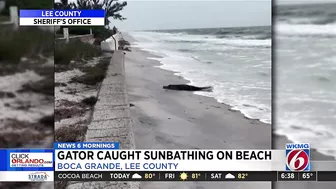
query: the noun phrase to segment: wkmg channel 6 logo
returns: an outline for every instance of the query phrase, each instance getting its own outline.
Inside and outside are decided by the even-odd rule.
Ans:
[[[311,170],[310,157],[310,144],[306,143],[289,143],[287,144],[286,145],[286,170],[289,171],[309,171]]]

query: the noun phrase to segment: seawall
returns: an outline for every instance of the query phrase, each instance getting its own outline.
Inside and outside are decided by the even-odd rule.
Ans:
[[[130,115],[128,96],[125,79],[124,55],[123,51],[114,51],[114,52],[109,65],[106,77],[102,83],[98,96],[98,100],[95,106],[92,121],[88,127],[85,141],[115,141],[120,143],[120,149],[135,149],[133,130],[132,132],[132,121]],[[139,182],[70,182],[67,189],[93,189],[91,188],[100,189],[139,189]]]

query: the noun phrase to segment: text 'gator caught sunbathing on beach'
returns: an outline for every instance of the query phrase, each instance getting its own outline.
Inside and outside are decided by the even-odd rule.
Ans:
[[[198,87],[190,85],[183,84],[179,84],[177,85],[173,85],[163,86],[163,89],[177,90],[192,91],[201,91],[212,92],[213,88],[211,86],[203,87]]]

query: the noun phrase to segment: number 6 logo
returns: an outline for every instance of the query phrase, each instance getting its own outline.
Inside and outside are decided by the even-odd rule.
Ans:
[[[309,157],[307,153],[303,150],[300,150],[296,149],[298,150],[293,150],[288,153],[287,158],[287,167],[292,171],[302,171],[306,169],[309,164]]]

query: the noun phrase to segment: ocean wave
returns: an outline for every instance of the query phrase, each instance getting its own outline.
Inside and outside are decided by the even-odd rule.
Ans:
[[[312,25],[320,25],[335,24],[336,22],[336,15],[335,15],[331,17],[313,18],[309,18],[304,17],[304,18],[299,17],[285,18],[279,18],[278,21],[283,22],[289,24],[298,24],[307,25],[305,24]]]
[[[226,45],[240,47],[261,47],[270,48],[272,43],[272,41],[270,40],[261,40],[243,39],[221,39],[223,40],[219,40],[213,41],[214,43],[222,45]]]
[[[267,34],[258,36],[255,37],[255,39],[265,40],[263,39],[272,39],[272,33]]]
[[[230,34],[228,33],[239,34],[244,34],[249,35],[265,33],[270,33],[271,31],[271,27],[269,26],[262,26],[258,27],[245,27],[227,28],[218,28],[215,33],[217,35]]]
[[[224,79],[227,74],[223,74],[223,65],[217,63],[220,63],[214,59],[208,59],[202,56],[202,54],[188,55],[183,52],[167,50],[157,47],[161,44],[157,44],[157,46],[144,45],[147,47],[143,48],[141,44],[139,48],[153,52],[157,52],[159,48],[160,52],[166,54],[160,58],[154,58],[162,63],[159,68],[176,72],[175,74],[184,78],[190,81],[190,84],[195,84],[205,86],[210,85],[214,87],[214,91],[211,93],[196,92],[195,94],[215,98],[218,102],[228,104],[235,110],[239,111],[247,117],[247,118],[256,119],[266,123],[271,123],[270,105],[264,104],[268,97],[266,94],[270,94],[271,88],[267,85],[263,85],[249,84],[244,81],[237,81],[227,82],[228,78]],[[254,92],[250,93],[247,91],[259,91],[262,95],[255,95]],[[248,93],[246,94],[241,94],[242,89]],[[211,52],[215,55],[215,50]]]
[[[180,52],[198,52],[196,50],[190,49],[176,49]]]
[[[159,33],[164,34],[168,36],[179,36],[177,37],[186,36],[197,36],[201,37],[205,36],[210,36],[220,38],[239,38],[260,39],[269,39],[271,38],[272,30],[270,26],[257,26],[255,27],[245,27],[223,28],[212,28],[190,29],[169,30],[165,30],[147,31],[148,32]],[[185,40],[188,41],[190,40]]]
[[[303,143],[309,141],[312,147],[316,149],[319,152],[326,155],[332,156],[336,158],[336,149],[335,151],[333,145],[336,141],[335,134],[323,124],[319,124],[315,121],[312,120],[306,121],[302,119],[302,113],[294,112],[288,112],[288,114],[292,114],[292,116],[285,115],[279,120],[278,125],[283,126],[280,128],[276,128],[275,133],[279,135],[283,135],[287,137],[291,141],[295,143]]]
[[[335,11],[336,3],[331,3],[333,4],[304,4],[288,6],[278,6],[276,10],[277,10],[276,14],[279,16],[298,17],[325,17],[332,16],[336,14]]]
[[[176,36],[169,39],[166,39],[165,42],[169,41],[172,42],[177,42],[184,43],[186,40],[184,39],[183,38],[191,38],[186,41],[190,43],[202,43],[212,45],[223,45],[237,47],[263,47],[270,48],[271,46],[271,39],[264,39],[236,38],[224,38],[204,37],[196,37],[192,39],[191,36],[186,36],[176,37]]]
[[[231,35],[219,35],[215,37],[222,39],[220,38],[235,38],[250,39],[254,39],[256,40],[261,39],[259,40],[271,39],[272,37],[272,33],[266,33],[266,34],[250,35],[239,36],[230,34]]]
[[[314,36],[336,36],[336,24],[321,25],[303,24],[293,24],[283,23],[279,23],[275,25],[276,34],[285,35],[295,35]]]
[[[325,10],[314,10],[301,8],[301,9],[294,7],[293,7],[286,9],[281,9],[281,7],[277,13],[277,16],[290,17],[311,17],[324,16],[328,15]]]
[[[330,155],[336,158],[336,151],[333,145],[336,141],[336,131],[334,125],[336,119],[335,96],[335,79],[336,72],[333,70],[335,63],[334,51],[336,46],[333,43],[336,37],[336,4],[321,4],[311,5],[292,5],[277,7],[275,14],[276,19],[274,31],[276,36],[281,44],[277,49],[281,55],[279,57],[280,65],[285,69],[290,67],[295,69],[285,73],[284,77],[280,77],[278,89],[279,93],[275,114],[278,118],[276,121],[276,133],[285,136],[292,142],[309,142],[312,148],[325,155]],[[295,63],[293,68],[293,62]]]
[[[135,34],[134,36],[146,39],[146,41],[170,43],[174,43],[179,44],[177,43],[198,44],[208,44],[213,46],[217,45],[218,46],[222,46],[243,47],[259,47],[270,48],[271,46],[271,39],[267,38],[270,36],[263,36],[245,37],[223,38],[218,38],[210,36],[190,35],[168,35],[165,33],[155,33],[149,32],[147,33]]]
[[[275,13],[277,20],[288,23],[289,24],[300,24],[321,25],[326,25],[336,23],[336,14],[335,10],[336,4],[320,4],[318,5],[305,5],[285,7],[279,7]]]
[[[163,42],[172,43],[192,43],[195,44],[202,43],[205,41],[199,40],[195,39],[197,40],[182,40],[178,39],[176,40],[163,40]]]

